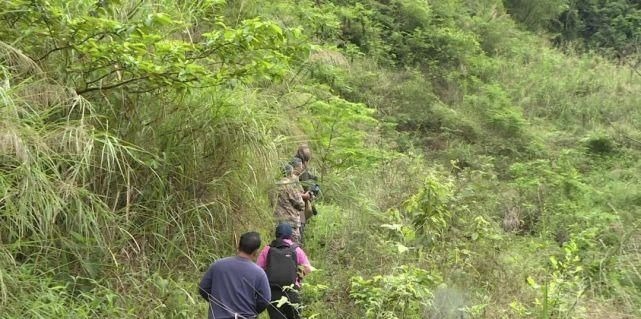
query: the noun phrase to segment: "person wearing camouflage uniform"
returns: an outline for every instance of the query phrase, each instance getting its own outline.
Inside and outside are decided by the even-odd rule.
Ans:
[[[294,160],[293,165],[285,165],[284,169],[285,177],[277,183],[278,193],[274,213],[277,223],[283,222],[289,224],[293,230],[292,241],[300,243],[302,239],[301,234],[301,217],[304,217],[305,201],[310,198],[309,193],[305,192],[298,181],[298,175],[302,170],[302,162]]]
[[[320,189],[317,185],[317,177],[310,172],[308,165],[312,157],[311,150],[307,144],[300,144],[292,160],[292,163],[302,161],[302,167],[298,175],[299,182],[303,189],[303,191],[309,193],[308,199],[305,199],[305,205],[304,212],[301,216],[301,225],[300,232],[303,233],[307,220],[311,218],[312,216],[317,214],[317,211],[313,201],[314,199],[314,194],[310,191],[315,184]]]

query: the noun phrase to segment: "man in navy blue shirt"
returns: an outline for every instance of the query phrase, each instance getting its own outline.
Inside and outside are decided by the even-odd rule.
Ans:
[[[249,232],[241,235],[236,256],[221,259],[213,263],[206,272],[199,285],[200,295],[210,303],[208,319],[233,319],[256,318],[268,305],[271,298],[271,292],[267,277],[263,269],[256,265],[253,261],[257,256],[261,242],[259,234],[255,232]]]

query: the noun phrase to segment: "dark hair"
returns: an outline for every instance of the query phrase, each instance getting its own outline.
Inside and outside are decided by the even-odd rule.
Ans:
[[[301,144],[298,149],[295,156],[296,157],[300,158],[303,162],[309,162],[307,161],[311,160],[311,150],[307,144]]]
[[[260,235],[256,232],[248,232],[241,235],[238,246],[238,249],[243,252],[248,254],[252,254],[260,247],[261,243]]]

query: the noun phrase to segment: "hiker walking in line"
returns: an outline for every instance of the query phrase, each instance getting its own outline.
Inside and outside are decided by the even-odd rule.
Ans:
[[[261,243],[260,235],[255,232],[249,232],[241,235],[236,256],[220,259],[211,265],[203,277],[199,285],[199,292],[202,297],[210,302],[208,319],[233,319],[256,318],[268,306],[271,299],[271,292],[265,271],[252,262],[257,256]]]
[[[285,177],[277,183],[278,189],[277,201],[274,210],[274,214],[277,222],[289,224],[293,230],[293,234],[292,239],[299,244],[302,239],[300,230],[301,224],[301,216],[304,216],[305,200],[309,200],[311,196],[309,192],[305,192],[298,181],[298,176],[302,171],[302,161],[293,161],[291,165],[285,165],[283,170]]]
[[[257,265],[263,268],[268,278],[271,290],[271,304],[267,309],[270,319],[300,319],[299,305],[301,301],[299,292],[302,278],[312,270],[311,264],[302,248],[292,241],[293,228],[288,224],[282,223],[276,227],[275,235],[276,239],[263,249],[257,259]],[[284,295],[289,301],[277,308],[277,303]]]
[[[309,199],[305,200],[305,207],[304,212],[301,216],[301,227],[300,231],[303,235],[306,223],[312,216],[317,215],[317,211],[313,201],[315,197],[320,194],[320,187],[317,182],[318,177],[311,173],[308,166],[312,156],[311,150],[307,144],[301,144],[293,158],[292,163],[298,159],[302,162],[302,168],[298,176],[304,192],[308,192],[310,195]]]

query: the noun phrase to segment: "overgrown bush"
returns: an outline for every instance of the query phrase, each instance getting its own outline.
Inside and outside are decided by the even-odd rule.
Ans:
[[[359,276],[353,277],[351,282],[350,297],[355,300],[355,303],[362,306],[365,310],[366,318],[396,319],[397,318],[422,318],[426,309],[431,303],[432,295],[430,287],[433,287],[438,281],[438,277],[435,277],[426,270],[405,266],[396,269],[396,273],[383,276],[375,276],[370,279],[365,279]]]
[[[299,143],[310,143],[323,194],[316,202],[320,213],[307,223],[305,248],[317,270],[303,281],[304,314],[311,318],[413,318],[463,316],[472,318],[583,317],[639,316],[640,292],[638,219],[641,203],[638,185],[640,167],[639,83],[634,60],[638,6],[624,1],[498,1],[414,0],[256,1],[8,1],[0,10],[0,313],[5,317],[197,317],[207,311],[193,287],[207,264],[218,257],[233,254],[238,234],[257,228],[265,240],[273,234],[268,193],[273,189],[280,162],[288,161]],[[564,46],[564,53],[552,47],[548,39]],[[546,27],[559,32],[551,35],[540,31]],[[583,47],[597,50],[589,54],[580,53]]]

